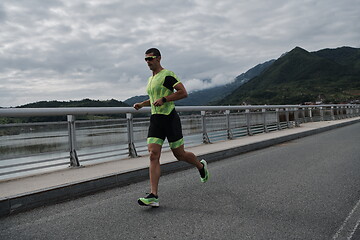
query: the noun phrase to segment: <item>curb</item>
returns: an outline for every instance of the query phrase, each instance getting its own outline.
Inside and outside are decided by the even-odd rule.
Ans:
[[[0,199],[0,217],[25,211],[38,207],[62,202],[88,195],[113,188],[120,187],[143,181],[149,178],[148,168],[141,169],[127,172],[123,172],[102,177],[58,186],[13,196]],[[265,148],[282,143],[301,138],[346,126],[360,122],[360,119],[337,124],[330,126],[314,129],[299,133],[297,133],[258,142],[220,151],[196,156],[199,158],[203,158],[210,162],[218,161],[244,153]],[[160,165],[162,166],[162,175],[164,175],[192,168],[189,164],[177,161]]]

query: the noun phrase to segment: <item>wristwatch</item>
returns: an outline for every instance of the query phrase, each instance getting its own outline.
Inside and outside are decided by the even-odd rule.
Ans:
[[[168,101],[167,100],[165,97],[162,97],[162,100],[164,103]]]

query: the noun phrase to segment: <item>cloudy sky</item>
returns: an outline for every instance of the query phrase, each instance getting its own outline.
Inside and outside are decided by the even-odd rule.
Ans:
[[[345,46],[360,47],[360,0],[354,0],[177,0],[1,0],[0,8],[0,106],[5,107],[22,105],[26,103],[47,100],[80,100],[85,98],[105,100],[114,98],[123,101],[130,97],[144,94],[148,76],[151,74],[144,60],[144,51],[151,47],[157,47],[163,52],[162,65],[166,68],[174,71],[181,79],[189,91],[231,82],[238,75],[258,64],[278,57],[283,53],[299,46],[309,51]],[[210,79],[205,85],[201,79]]]

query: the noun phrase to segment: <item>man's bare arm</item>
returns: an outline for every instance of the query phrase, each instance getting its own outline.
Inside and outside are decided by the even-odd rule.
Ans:
[[[173,87],[177,91],[167,96],[165,96],[167,102],[170,101],[174,101],[182,99],[187,97],[188,95],[186,90],[183,84],[182,83],[179,83]],[[163,98],[161,98],[157,100],[153,103],[156,106],[160,106],[164,104]]]
[[[140,103],[136,103],[132,106],[137,110],[141,109],[141,108],[146,106],[150,106],[150,99],[147,100]]]

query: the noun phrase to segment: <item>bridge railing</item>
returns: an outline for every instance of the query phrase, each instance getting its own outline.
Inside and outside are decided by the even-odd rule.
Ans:
[[[0,117],[67,116],[67,121],[52,122],[9,124],[0,124],[0,179],[4,179],[21,176],[68,167],[77,167],[107,161],[118,160],[130,157],[134,158],[147,152],[146,141],[149,118],[150,108],[144,108],[137,111],[130,107],[105,107],[101,108],[20,108],[0,109]],[[180,115],[183,127],[185,142],[186,146],[192,146],[226,140],[300,126],[301,123],[316,121],[325,121],[360,116],[360,105],[340,104],[342,105],[274,105],[252,106],[180,106],[176,108]],[[77,116],[92,115],[108,115],[115,114],[113,119],[93,120],[77,120]]]

